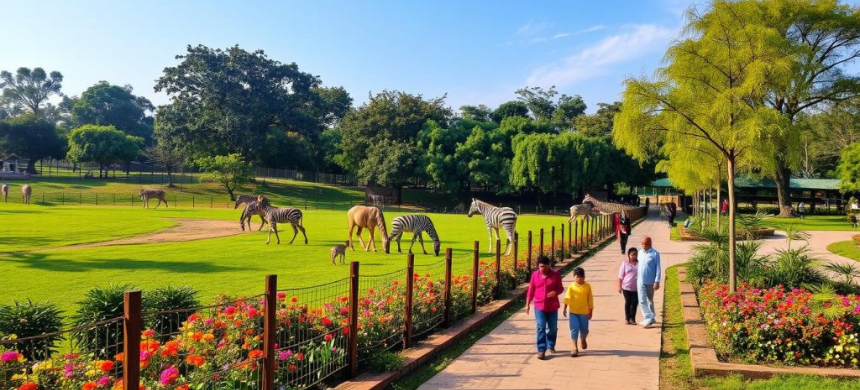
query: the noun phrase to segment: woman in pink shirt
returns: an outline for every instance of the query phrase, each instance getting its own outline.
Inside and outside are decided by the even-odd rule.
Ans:
[[[543,360],[548,349],[550,353],[555,353],[555,347],[557,336],[558,311],[560,307],[558,295],[564,292],[561,275],[550,267],[550,260],[546,255],[542,255],[537,259],[539,268],[531,275],[526,300],[526,313],[529,314],[531,302],[535,302],[535,316],[537,328],[537,339],[538,359]]]
[[[638,252],[636,248],[629,248],[627,252],[627,258],[620,266],[618,278],[618,292],[624,295],[625,303],[625,311],[626,323],[629,325],[636,325],[635,316],[638,304],[637,279],[638,257]]]

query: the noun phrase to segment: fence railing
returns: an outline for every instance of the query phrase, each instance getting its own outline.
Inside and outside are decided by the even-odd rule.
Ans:
[[[603,215],[589,220],[577,220],[535,232],[528,231],[525,238],[515,235],[511,256],[503,256],[501,241],[495,241],[495,258],[489,262],[480,260],[480,243],[476,241],[469,256],[454,256],[451,248],[446,249],[444,259],[427,265],[414,265],[414,255],[408,253],[405,268],[380,275],[361,275],[358,262],[352,262],[346,278],[311,287],[281,288],[275,275],[266,276],[264,294],[238,299],[224,298],[209,306],[153,312],[141,312],[141,292],[125,292],[124,316],[51,334],[0,341],[0,388],[99,388],[104,387],[145,388],[246,389],[306,388],[319,384],[336,375],[353,377],[379,352],[411,347],[416,340],[453,325],[477,311],[478,307],[506,295],[525,281],[536,267],[536,257],[547,254],[555,262],[589,249],[601,240],[615,234],[614,215]],[[627,211],[632,221],[645,217],[644,207]],[[29,383],[42,387],[22,387]]]

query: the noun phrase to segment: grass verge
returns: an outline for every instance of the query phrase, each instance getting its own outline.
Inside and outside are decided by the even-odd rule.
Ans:
[[[472,346],[476,342],[497,327],[515,313],[523,308],[525,303],[525,299],[519,299],[500,314],[471,332],[452,346],[444,350],[433,358],[429,362],[414,372],[394,383],[391,387],[395,390],[409,390],[416,389],[425,382],[442,371],[459,356]]]
[[[852,240],[842,241],[833,243],[827,246],[827,250],[833,253],[856,261],[860,261],[860,248],[854,246]]]

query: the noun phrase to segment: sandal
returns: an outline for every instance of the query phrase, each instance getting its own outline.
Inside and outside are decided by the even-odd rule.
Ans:
[[[571,351],[570,356],[571,357],[577,357],[578,355],[578,350],[573,350],[575,351]]]

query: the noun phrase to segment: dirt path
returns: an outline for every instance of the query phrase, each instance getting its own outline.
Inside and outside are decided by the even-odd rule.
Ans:
[[[50,250],[67,249],[75,249],[101,247],[106,246],[148,244],[170,242],[180,242],[209,239],[235,235],[243,233],[235,221],[199,219],[183,219],[177,218],[172,220],[178,223],[177,224],[164,230],[152,233],[144,234],[113,240],[91,243],[66,246],[58,248],[53,248]]]

